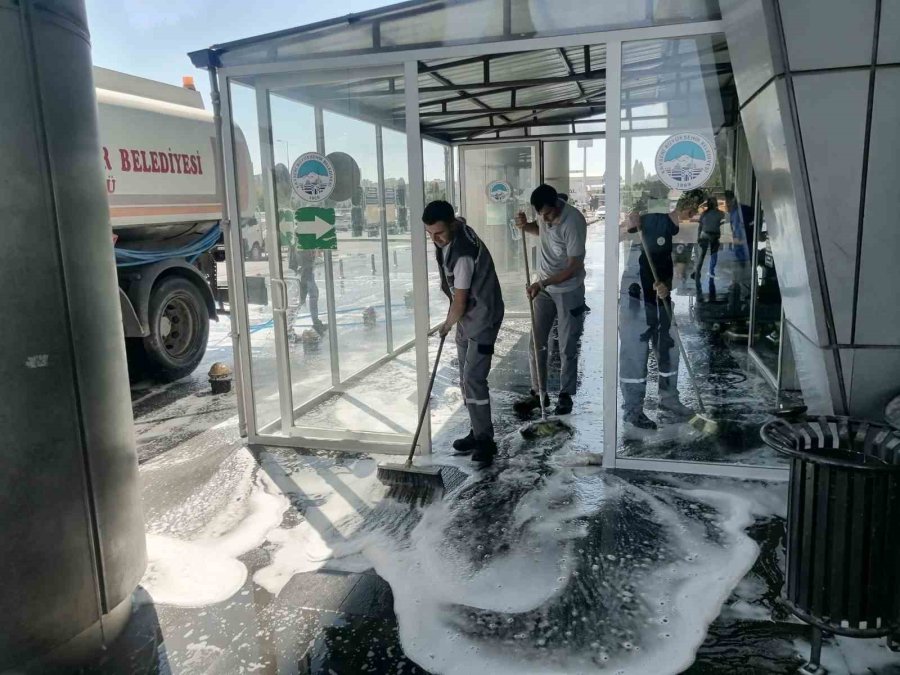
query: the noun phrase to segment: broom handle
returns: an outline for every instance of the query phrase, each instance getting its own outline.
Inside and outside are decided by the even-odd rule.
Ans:
[[[699,390],[693,370],[680,336],[680,332],[669,302],[668,304],[664,299],[662,303],[670,319],[670,323],[674,329],[675,338],[690,378],[692,386],[697,397],[701,414],[706,414],[706,408]],[[659,284],[660,280],[654,263],[648,249],[642,227],[638,224],[638,230],[642,248],[654,279],[655,283]]]
[[[424,401],[418,421],[409,455],[406,462],[407,467],[411,466],[412,462],[423,425],[425,417],[429,409],[430,399],[438,368],[446,336],[444,334],[440,339],[438,351],[435,360]]]
[[[546,412],[544,398],[544,385],[541,379],[539,364],[538,346],[536,336],[536,323],[533,303],[533,299],[528,293],[528,289],[531,283],[530,270],[528,259],[528,253],[526,239],[526,233],[523,227],[521,234],[523,254],[525,264],[526,284],[526,293],[528,297],[531,322],[532,343],[534,355],[533,361],[539,390],[538,395],[540,402],[541,414],[542,420],[546,421]]]

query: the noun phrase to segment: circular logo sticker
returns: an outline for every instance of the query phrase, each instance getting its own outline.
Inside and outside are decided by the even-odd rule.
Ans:
[[[707,138],[701,135],[689,132],[672,135],[662,143],[655,157],[655,167],[660,180],[668,187],[680,190],[689,190],[703,186],[709,179],[715,167],[716,159],[714,148]]]
[[[487,194],[491,202],[500,203],[508,201],[512,193],[512,187],[508,182],[500,180],[489,182],[487,189]]]
[[[311,202],[320,202],[329,197],[335,187],[335,172],[332,163],[323,155],[313,152],[309,152],[298,157],[293,164],[290,173],[292,189],[301,199]]]

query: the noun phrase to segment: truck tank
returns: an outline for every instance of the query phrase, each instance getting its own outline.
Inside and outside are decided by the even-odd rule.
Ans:
[[[210,281],[216,267],[207,252],[220,241],[219,225],[222,219],[223,187],[217,180],[216,163],[218,149],[212,112],[205,109],[199,92],[97,67],[93,68],[101,143],[101,162],[109,204],[119,279],[120,299],[132,377],[147,374],[167,382],[190,374],[205,354],[210,319],[216,319],[216,305]],[[240,221],[247,243],[246,257],[257,258],[264,252],[265,234],[254,219],[253,168],[241,130],[234,129],[237,140],[238,194],[242,210]]]

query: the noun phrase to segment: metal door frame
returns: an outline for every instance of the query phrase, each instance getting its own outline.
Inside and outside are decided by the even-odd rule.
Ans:
[[[243,256],[232,256],[230,263],[233,309],[239,345],[235,368],[240,371],[242,385],[238,393],[247,421],[247,435],[250,443],[356,452],[367,451],[388,454],[407,454],[413,434],[325,429],[301,426],[297,422],[304,412],[349,389],[349,385],[374,371],[414,345],[428,341],[419,339],[418,311],[415,337],[401,345],[394,347],[389,316],[390,290],[385,291],[386,322],[385,329],[387,352],[358,371],[341,379],[337,334],[333,329],[328,331],[331,362],[332,386],[297,405],[294,400],[292,369],[286,326],[287,297],[276,212],[274,177],[274,144],[271,125],[271,92],[303,78],[304,73],[284,74],[266,78],[255,87],[262,174],[267,218],[274,226],[267,228],[267,248],[278,253],[269,257],[269,268],[280,417],[273,422],[261,426],[257,416],[253,377],[248,310],[245,291],[246,271]],[[226,195],[230,213],[240,213],[235,186],[236,176],[230,81],[222,69],[218,73],[220,88],[227,88],[222,107]],[[325,252],[325,293],[329,326],[336,326],[333,266],[331,252]],[[316,105],[314,109],[317,152],[324,153],[323,107]],[[382,227],[381,255],[383,284],[388,285],[388,275],[386,228]],[[230,228],[231,251],[241,251],[240,228]],[[418,228],[410,228],[413,251],[420,242],[424,248],[425,233]],[[427,277],[423,283],[417,278],[415,260],[418,256],[413,256],[414,297],[423,286],[427,295]],[[377,157],[381,157],[381,124],[374,124]],[[420,452],[430,453],[430,431],[420,439]],[[385,196],[383,188],[380,192],[381,220],[385,219]],[[423,396],[422,382],[417,382],[419,404]],[[409,195],[408,207],[423,200]],[[379,163],[379,185],[383,185],[383,166]],[[406,73],[405,64],[396,63],[394,69]],[[407,127],[407,144],[422,142],[410,139]],[[417,361],[417,371],[423,369]]]

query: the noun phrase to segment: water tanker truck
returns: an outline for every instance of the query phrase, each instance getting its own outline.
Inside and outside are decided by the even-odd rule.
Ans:
[[[168,382],[189,375],[201,361],[206,350],[210,320],[217,320],[215,261],[212,251],[222,239],[220,228],[223,217],[223,187],[216,171],[218,149],[213,114],[205,109],[201,96],[192,86],[178,87],[96,67],[94,73],[101,142],[101,154],[114,241],[122,318],[132,378],[140,374]],[[254,218],[255,195],[253,171],[247,147],[240,130],[236,128],[239,216],[247,250],[237,253],[256,260],[264,253],[265,237]]]

